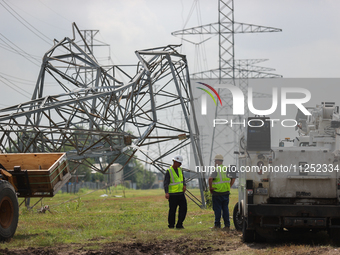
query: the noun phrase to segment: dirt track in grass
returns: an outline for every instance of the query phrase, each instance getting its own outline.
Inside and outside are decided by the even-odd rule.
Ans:
[[[51,247],[35,248],[31,247],[24,249],[0,249],[0,254],[25,255],[45,255],[49,254],[62,255],[80,255],[136,254],[203,254],[294,254],[339,254],[340,250],[337,246],[332,244],[329,240],[315,236],[311,238],[296,240],[284,240],[273,242],[254,243],[246,244],[242,242],[242,233],[232,230],[228,233],[221,231],[216,234],[216,240],[211,240],[188,238],[184,238],[172,240],[165,240],[125,242],[111,242],[105,243],[104,239],[98,240],[94,239],[87,243],[83,244],[73,244]],[[321,244],[317,241],[322,239]]]

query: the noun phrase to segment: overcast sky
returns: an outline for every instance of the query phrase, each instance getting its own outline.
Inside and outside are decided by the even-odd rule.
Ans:
[[[44,54],[52,45],[52,39],[61,39],[72,36],[71,24],[75,21],[80,29],[96,29],[101,30],[95,39],[111,45],[111,47],[102,47],[98,59],[104,64],[134,64],[138,61],[133,51],[170,44],[182,44],[181,38],[172,37],[171,32],[194,26],[218,22],[218,0],[123,0],[99,1],[81,0],[0,0],[0,84],[2,93],[0,95],[0,107],[7,106],[29,100],[40,69],[40,62]],[[283,29],[280,33],[235,34],[235,54],[237,59],[270,59],[261,66],[276,68],[276,73],[288,78],[339,77],[340,63],[340,14],[340,1],[332,0],[236,0],[235,5],[235,21]],[[218,68],[218,41],[216,36],[207,41],[204,46],[207,57],[205,66],[209,69]],[[190,71],[197,71],[197,49],[204,44],[197,45],[183,41],[182,52],[188,55]],[[197,44],[206,38],[194,37],[189,39]],[[24,53],[19,54],[12,51],[18,46]],[[26,53],[32,55],[30,60],[23,57]],[[191,16],[190,11],[195,1],[196,3]]]

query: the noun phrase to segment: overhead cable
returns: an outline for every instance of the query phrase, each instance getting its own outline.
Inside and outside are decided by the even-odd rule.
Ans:
[[[19,14],[10,6],[3,0],[2,4],[0,1],[0,5],[1,5],[16,19],[29,30],[45,42],[50,45],[53,44],[53,41],[42,33],[32,25]],[[16,16],[18,16],[23,20],[21,20]],[[44,39],[43,37],[47,38],[49,40]],[[35,31],[33,31],[34,28]],[[33,29],[31,29],[32,27]],[[12,10],[9,10],[10,9]],[[29,25],[26,25],[27,24]],[[36,31],[38,32],[35,32]],[[43,36],[40,36],[41,35]]]
[[[25,97],[29,99],[30,99],[30,97],[20,91],[23,91],[28,94],[30,95],[31,93],[28,92],[16,85],[1,75],[0,74],[0,78],[2,78],[1,82],[5,85],[14,90]],[[7,83],[8,82],[10,83],[12,85],[10,85]],[[6,82],[3,80],[6,80]]]
[[[32,61],[32,59],[39,63],[39,61],[34,57],[26,52],[16,45],[10,40],[2,34],[0,32],[0,36],[1,36],[7,40],[8,41],[6,41],[0,37],[0,40],[4,42],[7,46],[18,54],[22,56],[28,60],[32,63],[37,66],[41,66],[40,65]],[[9,43],[10,43],[16,47],[18,49],[13,48]]]

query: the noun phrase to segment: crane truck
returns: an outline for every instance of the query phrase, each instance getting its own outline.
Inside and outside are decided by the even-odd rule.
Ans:
[[[307,108],[312,115],[303,115],[299,109],[296,119],[296,128],[299,135],[293,139],[287,138],[281,141],[278,147],[271,147],[271,139],[270,130],[273,122],[267,117],[252,117],[248,119],[248,127],[246,133],[240,140],[240,148],[238,153],[239,196],[238,201],[234,207],[233,216],[235,228],[243,232],[243,242],[251,242],[266,239],[276,239],[291,233],[316,232],[322,230],[327,231],[331,238],[336,240],[340,238],[340,122],[339,107],[331,102],[323,102],[315,107]]]

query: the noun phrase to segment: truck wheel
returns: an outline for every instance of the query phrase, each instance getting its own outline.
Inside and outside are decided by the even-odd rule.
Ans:
[[[243,230],[242,228],[243,236],[243,242],[247,243],[254,242],[255,236],[254,238],[255,234],[254,230],[251,230],[247,229],[247,219],[244,219],[243,222]]]
[[[13,187],[9,182],[0,179],[0,241],[6,241],[13,237],[17,227],[19,214],[19,209],[17,196]]]
[[[233,214],[233,222],[234,220],[235,229],[239,231],[242,231],[243,225],[243,218],[241,210],[239,213],[238,208],[238,202],[237,202],[234,207]]]

